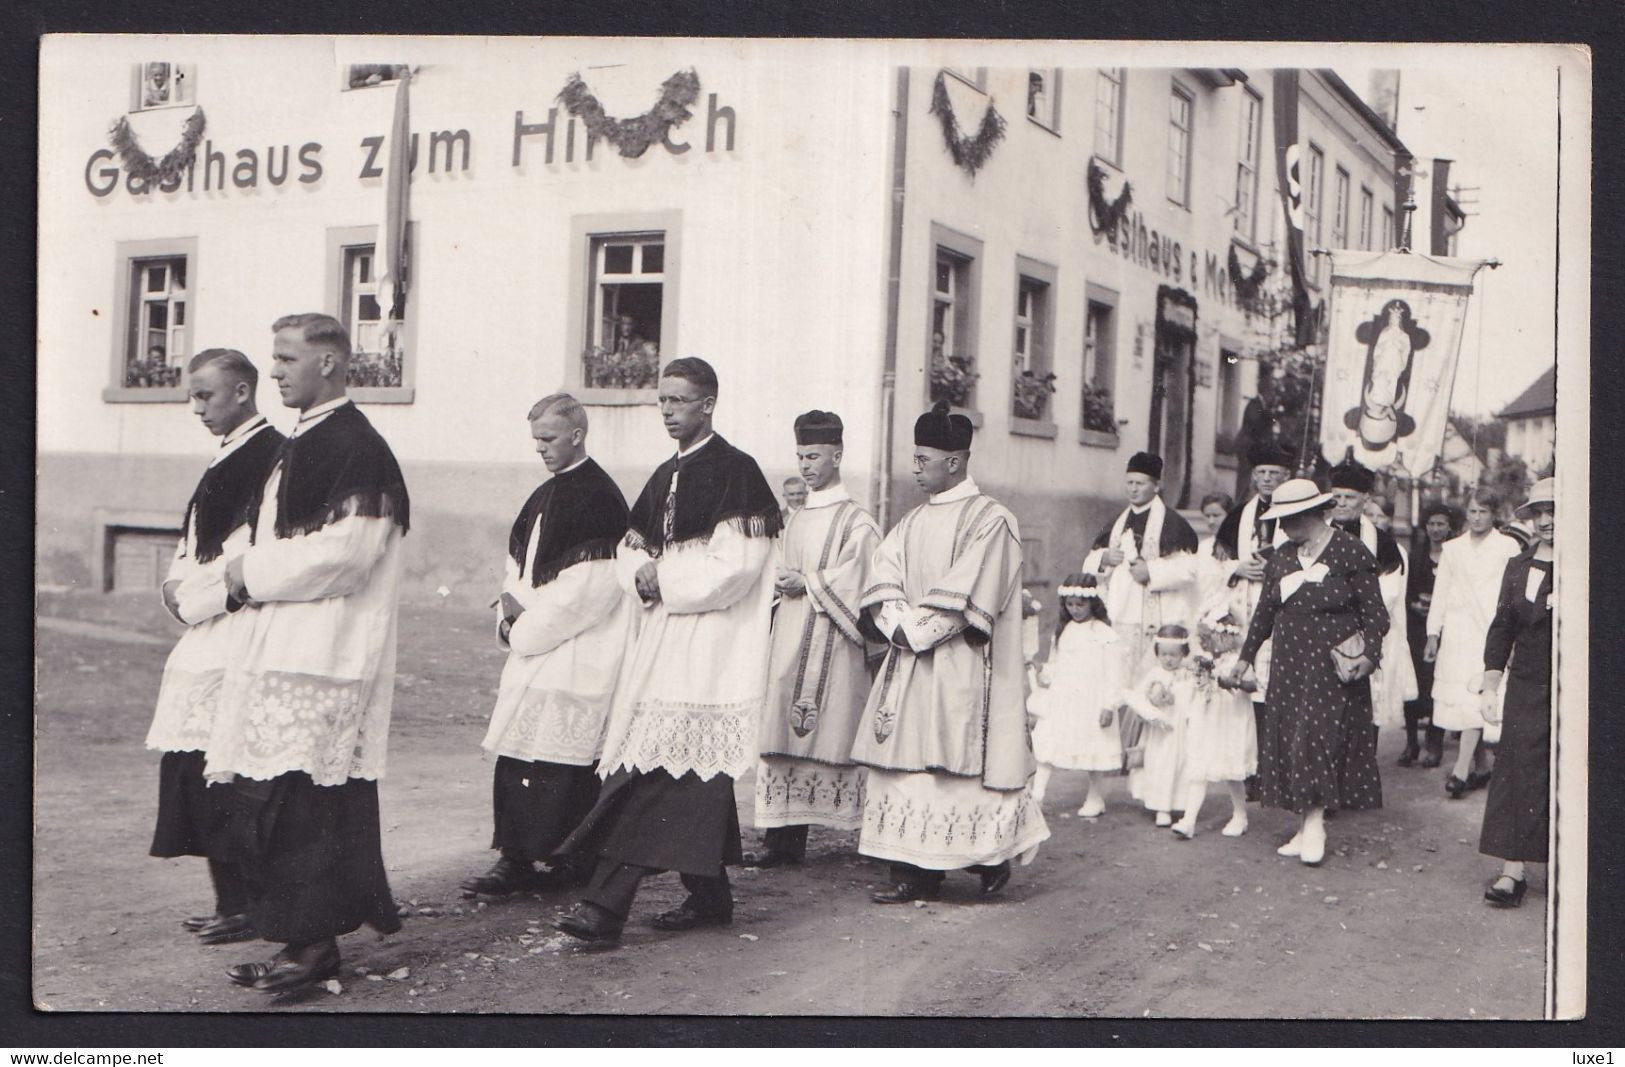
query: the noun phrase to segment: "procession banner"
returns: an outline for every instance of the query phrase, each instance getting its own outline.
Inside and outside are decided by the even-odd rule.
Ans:
[[[1442,448],[1468,302],[1480,261],[1391,252],[1332,251],[1329,336],[1321,412],[1321,443],[1326,460],[1335,465],[1352,449],[1354,458],[1371,469],[1387,468],[1397,462],[1414,478],[1430,470]]]
[[[1303,224],[1303,190],[1300,173],[1299,110],[1299,71],[1295,69],[1275,69],[1272,78],[1273,127],[1277,169],[1277,184],[1281,197],[1285,221],[1286,257],[1292,285],[1292,305],[1294,309],[1295,341],[1300,348],[1315,341],[1315,325],[1312,300],[1307,287]]]

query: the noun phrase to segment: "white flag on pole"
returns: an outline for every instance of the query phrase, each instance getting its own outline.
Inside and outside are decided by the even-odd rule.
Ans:
[[[1397,461],[1415,478],[1428,472],[1442,448],[1466,312],[1474,276],[1484,262],[1402,253],[1341,250],[1332,252],[1329,337],[1321,413],[1321,446],[1327,461],[1336,464],[1352,449],[1355,460],[1372,469],[1385,468]]]

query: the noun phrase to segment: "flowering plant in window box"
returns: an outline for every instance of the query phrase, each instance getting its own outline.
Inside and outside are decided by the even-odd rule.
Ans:
[[[933,353],[930,375],[930,397],[932,401],[944,400],[954,407],[966,408],[970,406],[971,393],[979,374],[975,370],[975,357],[965,355],[945,355],[940,350]]]
[[[1049,396],[1055,392],[1054,382],[1057,376],[1053,373],[1037,374],[1029,369],[1017,370],[1013,380],[1013,413],[1016,417],[1035,420],[1043,418],[1047,407]]]
[[[1084,428],[1096,432],[1116,435],[1118,428],[1115,413],[1112,393],[1109,387],[1093,383],[1086,383],[1083,390],[1082,403],[1082,420]]]
[[[635,389],[651,389],[657,386],[659,367],[659,351],[652,341],[610,350],[598,345],[590,346],[583,354],[584,382],[586,387]]]

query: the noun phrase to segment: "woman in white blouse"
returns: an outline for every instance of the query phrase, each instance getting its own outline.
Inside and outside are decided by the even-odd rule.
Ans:
[[[1494,492],[1481,486],[1470,495],[1466,509],[1466,532],[1444,544],[1438,565],[1434,591],[1427,618],[1427,641],[1423,658],[1435,664],[1433,690],[1433,723],[1439,729],[1462,732],[1457,757],[1444,785],[1450,798],[1459,799],[1467,790],[1487,785],[1490,775],[1480,741],[1485,723],[1474,684],[1483,670],[1483,645],[1495,610],[1500,581],[1508,561],[1521,550],[1517,540],[1496,530],[1493,523],[1501,502]]]

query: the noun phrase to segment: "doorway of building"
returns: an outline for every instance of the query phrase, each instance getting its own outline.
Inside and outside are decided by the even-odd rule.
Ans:
[[[1164,462],[1162,485],[1165,502],[1180,508],[1189,507],[1191,492],[1193,398],[1195,386],[1196,299],[1184,290],[1164,286],[1159,288],[1154,344],[1154,361],[1147,449],[1160,455]]]

